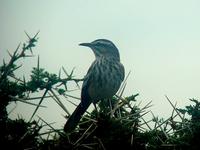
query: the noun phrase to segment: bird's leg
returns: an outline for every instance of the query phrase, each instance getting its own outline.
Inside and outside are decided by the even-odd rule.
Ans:
[[[111,112],[112,110],[112,103],[110,99],[108,99],[110,108]]]
[[[111,113],[110,114],[111,119],[112,117],[113,108],[111,99],[109,97],[108,102],[109,100],[110,111]]]
[[[97,120],[99,118],[99,114],[96,104],[97,103],[93,103],[96,113],[95,113]]]

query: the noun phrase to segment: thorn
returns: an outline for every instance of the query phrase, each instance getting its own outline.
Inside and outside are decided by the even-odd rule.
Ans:
[[[33,38],[34,40],[36,38],[40,31],[40,29]]]
[[[34,57],[36,55],[27,55],[24,57]]]
[[[30,48],[31,54],[33,54],[32,48]]]
[[[63,66],[62,68],[63,70],[67,77],[68,76],[69,76],[67,72]]]
[[[20,42],[17,47],[15,51],[17,52],[21,44],[21,42]]]
[[[74,74],[75,67],[74,67],[71,72],[69,76],[68,74],[68,78],[72,78],[73,72]]]
[[[30,41],[31,39],[29,35],[28,35],[26,31],[24,31],[27,36],[29,39]]]
[[[5,59],[3,59],[3,66],[6,66]]]
[[[41,104],[45,97],[48,91],[48,89],[46,89],[38,104],[37,105],[37,106],[34,111],[29,121],[30,123],[36,113],[38,109],[41,105]]]
[[[13,57],[11,53],[7,50],[8,53],[11,58]]]
[[[68,85],[64,84],[66,91],[68,90],[67,86]]]
[[[61,70],[60,68],[58,76],[60,80],[61,74]]]
[[[38,55],[37,68],[39,71],[39,55]]]
[[[13,56],[16,56],[18,50],[21,44],[22,43],[19,43],[15,51],[14,52]]]
[[[25,75],[24,77],[23,75],[23,84],[26,85]]]
[[[80,87],[78,83],[78,81],[75,81],[77,87],[80,89]]]
[[[14,71],[20,68],[21,66],[22,68],[22,64],[18,66],[13,69],[12,71]]]

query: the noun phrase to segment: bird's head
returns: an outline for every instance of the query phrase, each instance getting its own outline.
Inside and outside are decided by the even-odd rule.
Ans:
[[[85,46],[90,47],[93,51],[96,57],[96,58],[103,57],[113,57],[117,59],[120,59],[119,54],[119,52],[117,48],[113,43],[113,42],[110,41],[105,39],[98,39],[90,43],[82,43],[78,45],[83,46]]]

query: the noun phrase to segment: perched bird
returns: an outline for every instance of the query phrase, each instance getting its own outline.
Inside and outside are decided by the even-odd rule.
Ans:
[[[120,62],[120,57],[119,52],[116,46],[111,41],[104,39],[99,39],[89,43],[82,43],[78,45],[83,46],[85,46],[91,48],[94,53],[95,57],[94,61],[90,67],[84,79],[82,87],[81,96],[81,101],[80,103],[72,114],[67,121],[64,127],[64,131],[68,133],[69,132],[73,131],[76,127],[82,116],[86,111],[90,104],[93,103],[94,105],[100,100],[105,100],[111,98],[118,90],[124,78],[124,68],[122,64]]]

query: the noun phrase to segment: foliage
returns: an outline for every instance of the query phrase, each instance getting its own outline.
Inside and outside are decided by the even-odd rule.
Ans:
[[[16,70],[20,69],[21,65],[17,65],[17,61],[22,58],[32,57],[32,50],[35,46],[38,40],[38,33],[32,38],[26,33],[28,37],[28,42],[18,46],[12,55],[9,51],[8,53],[11,57],[8,63],[4,61],[0,68],[0,141],[2,148],[6,146],[6,149],[51,149],[95,149],[99,150],[112,149],[123,149],[150,150],[156,150],[160,149],[165,150],[189,150],[195,150],[200,148],[199,144],[200,140],[200,102],[194,98],[189,100],[195,104],[193,105],[187,106],[183,109],[178,108],[166,97],[173,109],[171,116],[169,118],[165,119],[157,117],[152,113],[152,119],[147,121],[143,117],[150,112],[151,102],[142,107],[138,103],[136,98],[140,94],[136,94],[126,97],[122,97],[126,84],[126,80],[117,94],[111,99],[107,101],[101,101],[96,108],[92,112],[88,112],[83,117],[76,129],[70,133],[64,133],[62,129],[56,129],[52,127],[50,123],[46,122],[43,118],[38,117],[38,121],[34,120],[34,117],[40,107],[44,107],[41,104],[45,98],[51,98],[69,115],[68,109],[63,105],[62,101],[71,98],[80,99],[68,94],[68,83],[72,81],[79,87],[78,83],[84,79],[75,79],[73,69],[69,75],[63,67],[57,76],[57,74],[51,73],[40,67],[39,56],[36,68],[34,66],[28,82],[24,77],[22,78],[16,77]],[[15,120],[8,118],[8,113],[6,109],[9,104],[17,101],[23,102],[36,107],[29,121],[25,121],[22,117]],[[46,126],[50,127],[48,131],[41,133],[41,130]],[[41,94],[42,92],[42,96],[34,97],[32,93]],[[60,77],[63,72],[66,78]],[[32,102],[32,101],[38,102],[36,104]],[[51,134],[54,137],[49,138]]]

